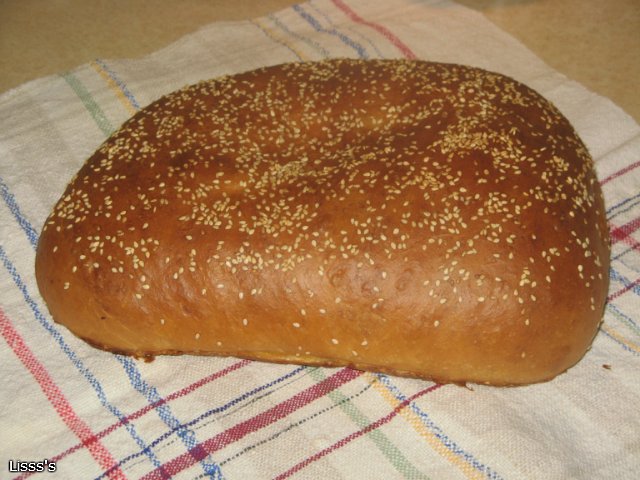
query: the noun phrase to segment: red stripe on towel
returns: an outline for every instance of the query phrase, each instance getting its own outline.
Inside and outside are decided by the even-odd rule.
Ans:
[[[44,365],[40,362],[29,348],[2,309],[0,309],[0,332],[11,349],[37,382],[40,388],[49,402],[65,424],[81,441],[83,445],[104,471],[117,463],[109,452],[101,443],[89,427],[75,412],[63,393],[48,373]],[[109,478],[120,479],[126,478],[121,469],[115,468]]]
[[[628,239],[635,243],[635,240],[631,239],[630,235],[640,228],[640,216],[623,225],[618,227],[614,227],[613,225],[610,225],[610,234],[612,243],[616,243],[620,241],[625,241],[628,245],[629,243]]]
[[[602,185],[604,185],[610,181],[621,176],[634,169],[638,167],[640,167],[640,161],[638,161],[628,165],[616,172],[615,172],[604,179],[599,183]]]
[[[331,0],[335,5],[346,14],[349,18],[355,22],[360,23],[374,29],[382,35],[401,51],[400,52],[408,59],[416,59],[417,57],[408,46],[404,43],[388,29],[380,24],[369,21],[361,17],[341,0]]]
[[[176,391],[157,402],[149,404],[97,433],[96,436],[99,439],[103,438],[128,423],[141,417],[145,414],[161,405],[169,402],[173,400],[187,395],[199,388],[211,382],[251,363],[251,360],[241,360],[231,365],[199,380],[180,390]],[[84,446],[80,443],[50,458],[51,461],[58,461],[80,449]],[[22,480],[31,476],[34,472],[30,472],[20,476],[15,480]]]
[[[259,414],[228,429],[201,443],[195,448],[173,459],[157,469],[150,472],[141,479],[144,480],[155,480],[164,479],[164,474],[174,475],[198,462],[208,454],[215,452],[243,438],[247,435],[263,428],[281,419],[361,375],[361,372],[345,368],[322,381],[302,391],[290,398]]]

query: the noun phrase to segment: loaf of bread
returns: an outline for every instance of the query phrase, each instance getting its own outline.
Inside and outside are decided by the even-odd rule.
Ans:
[[[203,82],[165,96],[138,112],[96,151],[73,179],[44,225],[37,252],[36,271],[39,288],[55,321],[98,348],[138,357],[172,354],[226,355],[267,361],[355,368],[447,382],[519,385],[548,380],[577,363],[587,351],[599,327],[607,295],[610,246],[602,196],[587,149],[559,111],[537,93],[508,77],[467,66],[403,60],[340,60],[280,65]]]

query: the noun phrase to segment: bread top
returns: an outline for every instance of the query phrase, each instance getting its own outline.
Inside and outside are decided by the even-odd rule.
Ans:
[[[86,340],[105,349],[137,355],[169,353],[227,354],[277,361],[351,366],[448,381],[517,384],[549,379],[577,362],[588,348],[602,316],[608,285],[609,243],[602,196],[587,149],[558,110],[533,90],[503,75],[465,66],[405,60],[342,60],[285,64],[203,82],[167,95],[137,113],[96,151],[74,178],[43,227],[36,262],[38,283],[53,317]]]

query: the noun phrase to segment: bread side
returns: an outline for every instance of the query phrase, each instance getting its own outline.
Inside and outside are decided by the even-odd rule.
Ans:
[[[332,60],[315,63],[286,64],[204,82],[165,96],[136,114],[99,148],[76,175],[45,224],[37,251],[36,270],[39,287],[54,319],[85,340],[104,349],[139,356],[180,353],[230,355],[273,361],[326,365],[340,365],[452,382],[479,382],[499,385],[532,383],[549,379],[576,363],[589,347],[602,317],[608,286],[609,244],[602,196],[587,150],[565,118],[537,93],[507,77],[470,67],[405,60]]]

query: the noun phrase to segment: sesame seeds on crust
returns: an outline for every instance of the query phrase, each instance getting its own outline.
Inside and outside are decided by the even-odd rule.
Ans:
[[[146,314],[160,308],[177,310],[166,318],[180,319],[201,347],[208,340],[214,348],[222,334],[205,336],[202,325],[210,316],[252,332],[261,327],[260,310],[279,330],[309,343],[310,325],[324,336],[321,349],[351,358],[365,335],[385,323],[409,317],[402,329],[416,333],[427,323],[442,332],[450,321],[470,311],[502,311],[500,305],[512,301],[522,330],[538,328],[533,320],[549,297],[557,301],[564,282],[576,281],[587,294],[585,308],[598,310],[605,299],[598,289],[606,283],[607,235],[601,196],[588,152],[564,117],[541,96],[507,77],[468,67],[405,60],[381,61],[333,60],[315,63],[288,64],[203,82],[167,95],[134,116],[92,156],[72,182],[44,226],[51,249],[41,255],[68,257],[59,267],[60,288],[69,295],[96,281],[113,301],[125,284],[133,303]],[[568,269],[575,257],[581,262]]]

